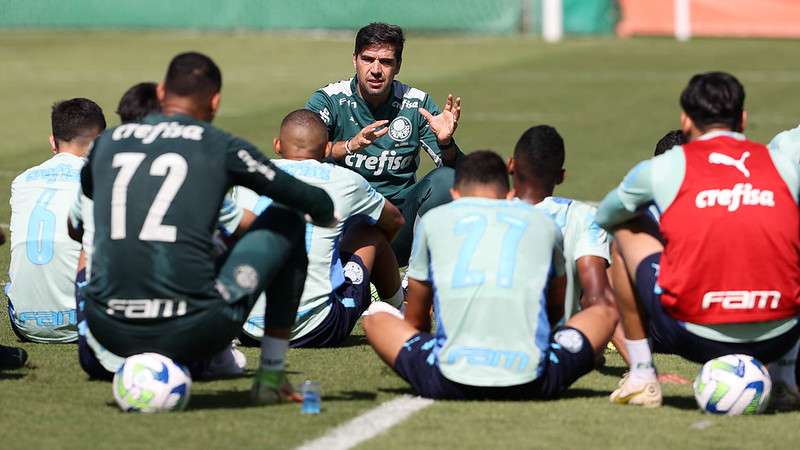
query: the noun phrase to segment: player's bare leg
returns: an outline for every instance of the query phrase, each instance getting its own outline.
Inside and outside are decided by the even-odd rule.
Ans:
[[[634,222],[618,229],[614,235],[612,277],[625,336],[625,343],[629,356],[630,372],[620,381],[620,387],[611,394],[610,399],[613,403],[633,404],[649,407],[656,407],[662,405],[662,396],[644,326],[643,313],[634,293],[633,287],[635,283],[636,270],[641,262],[647,257],[663,250],[662,244],[652,236],[646,233]]]
[[[585,308],[571,317],[566,323],[567,326],[577,329],[583,333],[592,345],[593,350],[596,355],[604,351],[609,340],[612,334],[617,320],[618,314],[613,305],[609,305],[602,303],[598,303]]]
[[[376,311],[369,314],[364,320],[363,324],[368,341],[375,351],[386,364],[393,368],[396,359],[405,343],[419,331],[401,318],[394,314],[387,312]]]
[[[390,244],[381,230],[364,222],[350,225],[342,238],[340,245],[340,251],[357,255],[369,271],[370,275],[370,281],[375,287],[382,301],[386,302],[397,308],[401,307],[404,299],[397,260]]]

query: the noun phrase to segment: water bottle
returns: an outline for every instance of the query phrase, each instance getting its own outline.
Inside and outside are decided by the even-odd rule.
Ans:
[[[321,410],[321,398],[320,383],[317,381],[307,380],[302,384],[301,393],[303,397],[303,400],[301,408],[301,414],[319,414]]]

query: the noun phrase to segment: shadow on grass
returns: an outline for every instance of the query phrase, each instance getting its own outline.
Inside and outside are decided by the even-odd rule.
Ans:
[[[332,395],[322,395],[322,401],[339,401],[374,400],[377,396],[376,392],[362,391],[341,391],[340,393]]]
[[[397,395],[416,395],[415,391],[414,391],[409,387],[403,387],[399,388],[378,388],[379,392]]]
[[[27,372],[6,372],[0,371],[0,380],[16,380],[24,378],[27,374]]]
[[[582,388],[570,388],[560,395],[559,395],[558,399],[570,399],[585,398],[608,397],[610,392],[603,390],[598,390]]]
[[[599,373],[604,375],[617,377],[621,378],[628,369],[627,367],[617,366],[607,366],[607,365],[600,368],[596,369]]]
[[[697,410],[698,406],[696,401],[693,397],[681,396],[676,396],[663,396],[663,405],[666,406],[678,409],[687,410]]]

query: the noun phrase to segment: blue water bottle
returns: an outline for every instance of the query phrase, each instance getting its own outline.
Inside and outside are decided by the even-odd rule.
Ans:
[[[301,393],[303,397],[303,402],[301,408],[301,414],[319,414],[321,410],[321,398],[320,383],[317,381],[307,380],[302,384]]]

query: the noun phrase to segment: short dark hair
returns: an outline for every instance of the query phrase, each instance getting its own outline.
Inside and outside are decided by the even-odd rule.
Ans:
[[[520,179],[524,182],[534,182],[542,186],[554,186],[558,181],[565,162],[565,148],[563,139],[554,127],[547,125],[539,125],[530,128],[523,133],[517,142],[514,149],[514,169]]]
[[[328,128],[317,113],[306,109],[299,109],[291,112],[285,116],[281,123],[280,127],[282,130],[285,126],[292,125],[298,126],[304,128],[310,128],[317,129],[318,131],[326,136],[328,135]]]
[[[119,102],[116,112],[119,116],[122,123],[137,122],[152,113],[160,111],[160,106],[156,92],[156,83],[152,82],[143,82],[135,85],[130,88],[124,93]]]
[[[502,158],[496,152],[489,150],[477,150],[466,155],[457,161],[455,171],[454,188],[460,189],[468,185],[495,185],[502,188],[507,192],[510,188],[510,184],[506,166]]]
[[[57,102],[52,106],[51,117],[52,134],[56,140],[64,142],[69,142],[76,138],[86,137],[96,131],[103,131],[106,127],[106,122],[101,107],[91,100],[84,98],[73,98],[73,99]]]
[[[676,146],[687,144],[688,140],[682,130],[676,129],[677,130],[672,130],[665,134],[657,143],[654,152],[654,157],[662,154]]]
[[[185,97],[210,97],[220,91],[222,86],[222,76],[219,68],[209,56],[196,52],[186,52],[175,56],[170,63],[164,80],[165,91],[169,94]]]
[[[361,28],[356,35],[354,54],[358,55],[366,48],[373,45],[391,45],[394,49],[394,53],[398,63],[402,62],[402,55],[405,39],[401,27],[384,23],[375,22]]]
[[[683,110],[692,120],[697,128],[702,131],[713,125],[722,125],[735,131],[742,131],[741,119],[744,108],[745,94],[743,86],[733,75],[723,72],[709,72],[695,75],[690,79],[689,83],[682,93],[680,99],[680,104]]]

